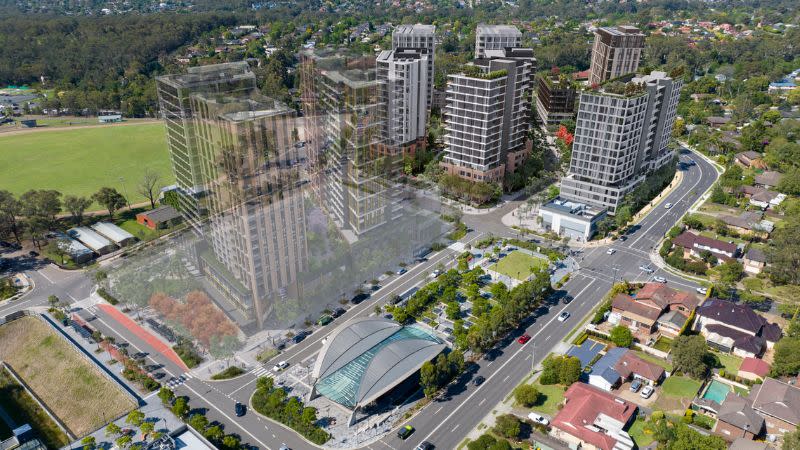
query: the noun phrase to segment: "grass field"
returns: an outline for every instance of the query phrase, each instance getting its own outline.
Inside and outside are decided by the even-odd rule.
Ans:
[[[38,435],[49,448],[59,448],[69,443],[68,437],[25,390],[8,372],[3,368],[0,372],[0,406],[12,420],[15,426],[20,426],[24,424],[30,424],[36,431]],[[10,437],[11,431],[6,428],[3,421],[0,421],[0,440]]]
[[[531,410],[550,415],[555,415],[558,411],[558,405],[563,401],[564,397],[565,387],[559,384],[549,385],[542,385],[537,382],[532,385],[542,394],[537,404],[530,408]]]
[[[89,196],[104,186],[110,186],[129,196],[132,204],[146,201],[136,188],[147,168],[161,174],[161,184],[165,186],[173,183],[170,160],[165,140],[164,126],[159,123],[142,124],[55,130],[45,130],[9,135],[0,135],[0,188],[18,195],[30,189],[55,189],[65,194]],[[101,209],[95,204],[93,209]]]
[[[524,280],[534,272],[530,269],[546,268],[549,264],[547,260],[535,257],[519,251],[513,251],[493,265],[489,267],[489,269],[518,280]]]
[[[647,446],[653,442],[654,438],[651,431],[645,429],[646,427],[646,421],[638,417],[631,426],[628,432],[631,437],[635,442],[639,448],[643,448]]]
[[[694,397],[700,388],[701,382],[682,376],[671,376],[665,380],[662,386],[662,390],[663,394],[675,397]]]
[[[33,317],[24,317],[0,327],[0,358],[7,362],[67,427],[75,436],[81,436],[101,426],[108,420],[118,417],[134,408],[135,404],[121,389],[99,373],[95,367],[43,322]]]

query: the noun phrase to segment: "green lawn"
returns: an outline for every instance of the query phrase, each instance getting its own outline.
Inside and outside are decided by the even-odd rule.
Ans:
[[[56,189],[65,194],[89,196],[103,186],[110,186],[129,196],[132,203],[142,202],[146,199],[138,193],[136,187],[147,168],[160,173],[162,186],[172,184],[173,179],[163,123],[148,123],[125,126],[112,126],[50,131],[44,130],[12,135],[0,135],[0,188],[18,195],[30,189]]]
[[[541,394],[538,403],[531,408],[533,410],[544,414],[553,415],[558,412],[558,405],[563,402],[564,397],[565,387],[559,384],[549,385],[541,385],[537,380],[533,385]]]
[[[682,397],[693,398],[697,393],[701,386],[701,382],[682,376],[669,376],[664,382],[662,386],[662,393],[665,395],[675,397]]]
[[[648,445],[652,443],[654,439],[651,432],[647,432],[645,429],[646,421],[638,417],[634,422],[630,428],[628,432],[631,437],[639,448],[643,448]]]
[[[532,268],[536,269],[541,268],[548,268],[549,261],[518,251],[513,251],[493,265],[489,267],[489,269],[518,280],[524,280],[533,273]]]
[[[135,218],[136,214],[150,209],[149,204],[146,208],[135,208],[131,211],[126,211],[116,214],[117,219],[116,224],[142,241],[149,241],[157,238],[176,230],[185,225],[179,224],[168,228],[153,230],[137,222]]]
[[[740,358],[734,355],[717,352],[712,352],[713,355],[718,358],[726,373],[736,375],[742,362],[742,358]]]
[[[653,346],[657,350],[665,352],[669,352],[670,351],[673,340],[664,336],[660,336]]]
[[[672,366],[669,361],[657,357],[643,352],[641,351],[635,350],[637,355],[644,360],[663,367],[666,371],[671,372],[672,370]]]

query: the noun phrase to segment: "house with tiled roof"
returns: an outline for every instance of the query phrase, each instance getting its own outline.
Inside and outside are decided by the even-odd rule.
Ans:
[[[780,182],[783,176],[780,172],[774,171],[764,171],[764,172],[755,176],[755,186],[767,189],[775,188]]]
[[[755,248],[752,248],[747,251],[742,259],[743,267],[745,272],[755,275],[761,273],[767,264],[767,256],[763,251]]]
[[[772,378],[766,378],[762,384],[757,384],[752,387],[749,398],[753,409],[765,419],[767,435],[781,435],[785,433],[794,431],[800,424],[800,388]]]
[[[607,391],[617,388],[621,383],[635,379],[645,384],[656,385],[665,378],[666,372],[662,367],[644,360],[634,352],[626,348],[615,347],[610,349],[598,360],[592,366],[588,376],[588,384]]]
[[[760,208],[764,210],[771,207],[775,207],[781,204],[786,198],[785,194],[770,190],[757,188],[758,190],[749,197],[749,204]]]
[[[706,301],[696,309],[696,317],[693,329],[703,335],[710,346],[724,352],[731,352],[742,357],[759,357],[766,349],[771,348],[780,338],[782,333],[780,327],[776,324],[769,322],[748,306],[736,304],[722,299],[713,298]]]
[[[741,235],[752,236],[762,238],[767,238],[774,229],[774,223],[767,220],[763,220],[763,212],[759,211],[746,211],[737,216],[727,215],[718,216],[730,228],[737,233]]]
[[[748,399],[740,396],[734,392],[729,392],[719,409],[717,416],[717,421],[713,431],[725,439],[730,442],[740,437],[752,439],[763,435],[765,430],[765,419],[753,409]]]
[[[736,154],[734,160],[736,164],[742,167],[747,168],[766,168],[766,164],[763,160],[763,154],[753,151],[745,151]]]
[[[672,240],[673,245],[684,248],[684,258],[692,257],[699,258],[703,251],[710,251],[718,260],[727,261],[735,259],[738,253],[738,248],[736,244],[722,241],[693,233],[689,231],[684,231],[683,233]]]
[[[619,294],[612,299],[612,316],[609,321],[623,325],[640,334],[652,334],[659,332],[673,337],[678,335],[683,326],[700,302],[699,298],[694,294],[670,288],[662,283],[646,283],[634,296]]]
[[[743,359],[738,371],[738,376],[742,378],[751,380],[764,379],[769,374],[770,366],[767,362],[758,358],[748,357]]]
[[[554,418],[551,423],[552,429],[551,434],[555,437],[563,440],[572,446],[579,446],[584,449],[615,450],[630,450],[634,447],[634,443],[627,431],[636,416],[637,409],[636,405],[590,385],[582,383],[573,383],[565,393],[563,407]]]

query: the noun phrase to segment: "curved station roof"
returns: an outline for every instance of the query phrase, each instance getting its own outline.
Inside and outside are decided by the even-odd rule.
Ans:
[[[372,402],[416,372],[426,362],[437,356],[446,346],[444,342],[426,331],[416,326],[403,326],[393,321],[382,318],[362,318],[345,323],[333,332],[324,345],[313,367],[312,376],[316,381],[315,388],[318,393],[342,405],[352,409]]]

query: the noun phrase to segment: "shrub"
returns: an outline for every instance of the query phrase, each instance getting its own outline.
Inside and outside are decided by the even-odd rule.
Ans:
[[[105,300],[112,305],[117,305],[119,302],[114,296],[109,293],[103,288],[102,287],[97,289],[97,294]]]
[[[514,394],[516,402],[524,406],[529,407],[534,406],[538,402],[540,395],[539,391],[531,385],[527,384],[522,384],[515,389]]]
[[[514,439],[518,438],[521,431],[521,420],[512,414],[505,414],[497,417],[494,431],[500,435],[507,438]]]
[[[263,382],[259,379],[256,390],[252,398],[253,408],[258,412],[293,429],[310,441],[318,445],[322,445],[330,439],[330,435],[323,429],[316,425],[317,419],[317,410],[312,407],[307,407],[296,397],[287,398],[287,392],[282,388],[275,388],[270,379]]]
[[[632,345],[633,341],[633,337],[632,333],[629,328],[621,325],[616,325],[610,332],[610,339],[613,343],[619,347],[623,347],[628,348]]]
[[[212,380],[223,380],[232,378],[240,375],[245,373],[245,370],[237,366],[231,366],[216,374],[211,377]]]

